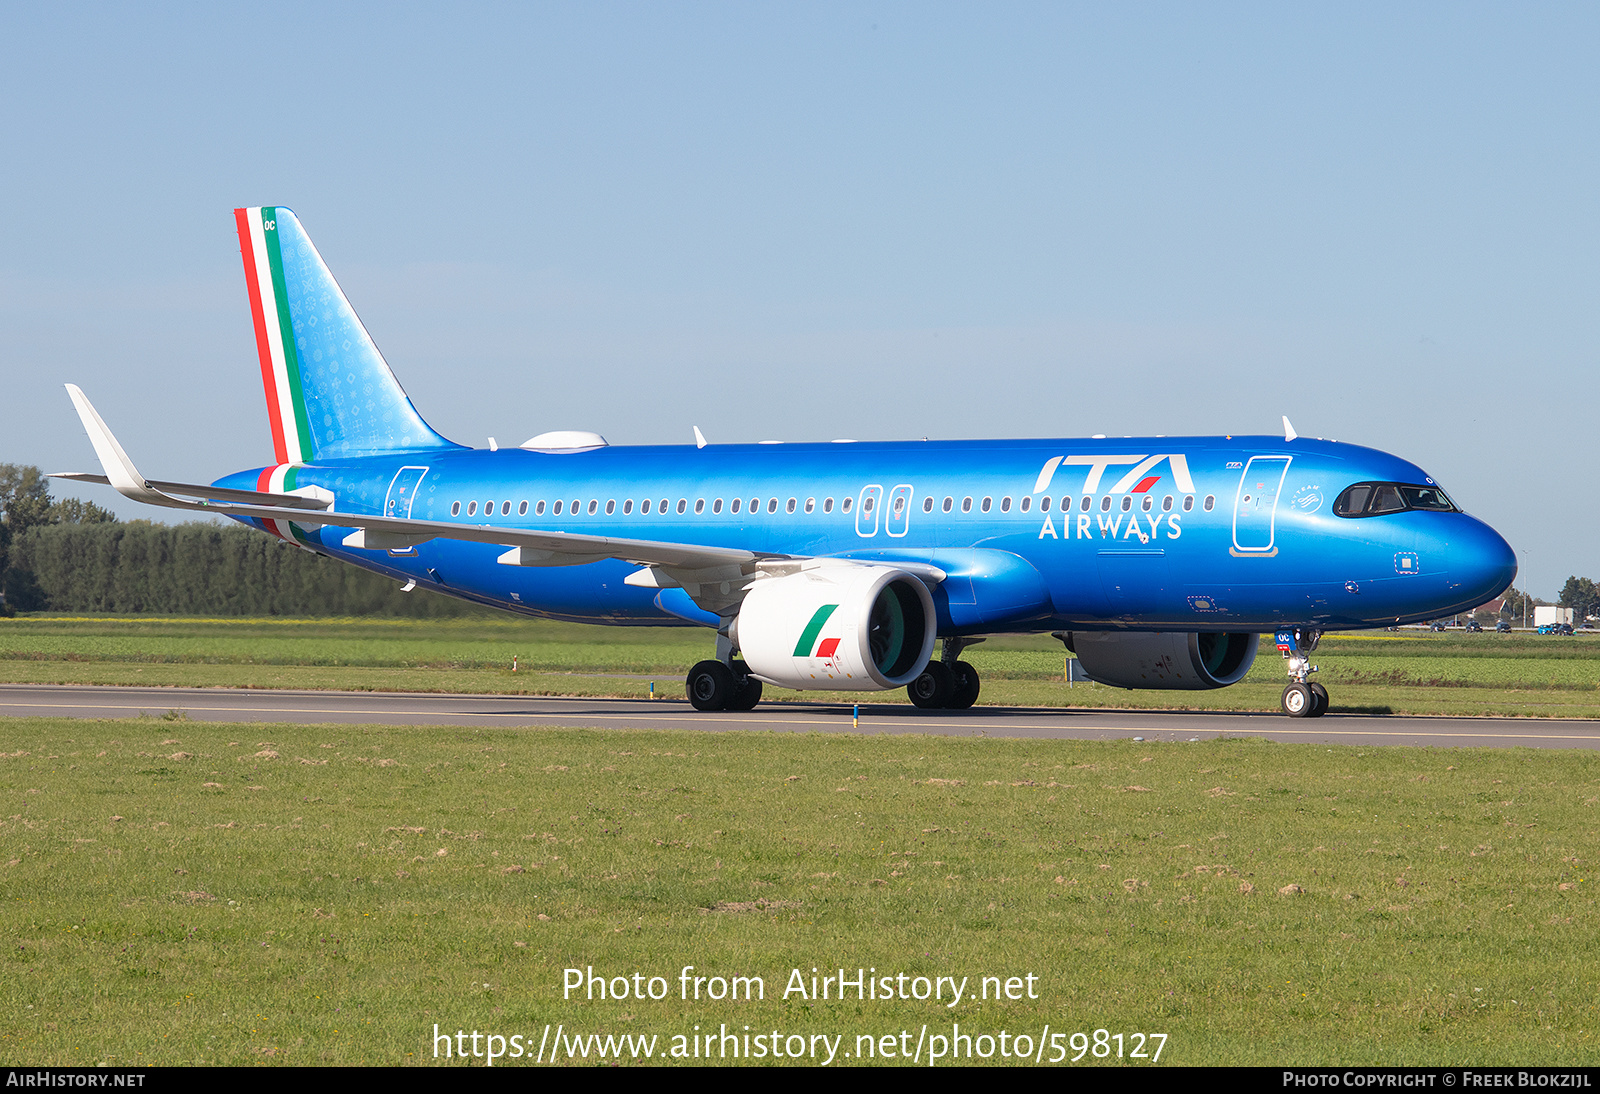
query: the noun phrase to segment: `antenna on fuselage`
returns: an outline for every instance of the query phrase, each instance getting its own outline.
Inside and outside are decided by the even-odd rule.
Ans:
[[[703,448],[707,445],[707,441],[698,426],[692,426],[697,448]]]
[[[1285,414],[1282,418],[1286,443],[1296,439],[1298,435],[1287,416]]]

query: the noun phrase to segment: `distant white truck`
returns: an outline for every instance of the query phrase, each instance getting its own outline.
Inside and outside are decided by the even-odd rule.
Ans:
[[[1570,625],[1574,623],[1574,610],[1569,607],[1547,606],[1535,606],[1534,611],[1535,615],[1534,622],[1535,627],[1561,623]]]

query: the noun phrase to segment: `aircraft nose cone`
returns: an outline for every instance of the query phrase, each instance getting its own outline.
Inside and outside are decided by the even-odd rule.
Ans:
[[[1473,518],[1456,550],[1456,555],[1451,564],[1452,575],[1474,598],[1474,604],[1486,601],[1508,589],[1516,577],[1518,567],[1514,550],[1494,529]]]

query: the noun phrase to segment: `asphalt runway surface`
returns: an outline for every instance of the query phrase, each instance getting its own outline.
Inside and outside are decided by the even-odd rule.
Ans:
[[[611,699],[360,692],[39,685],[0,685],[0,715],[116,719],[181,712],[193,721],[212,722],[491,726],[499,728],[573,727],[721,731],[926,734],[1012,738],[1187,740],[1255,736],[1283,742],[1450,747],[1600,748],[1600,720],[1424,717],[1332,713],[1315,720],[1256,713],[1099,710],[982,706],[963,711],[922,711],[908,705],[862,704],[857,726],[848,703],[764,702],[752,712],[706,714],[694,710],[683,698]]]

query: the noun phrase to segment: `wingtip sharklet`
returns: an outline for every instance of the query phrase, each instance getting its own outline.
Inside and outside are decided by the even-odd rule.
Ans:
[[[121,494],[133,500],[161,504],[167,499],[149,486],[81,389],[68,382],[65,386],[111,485]]]

